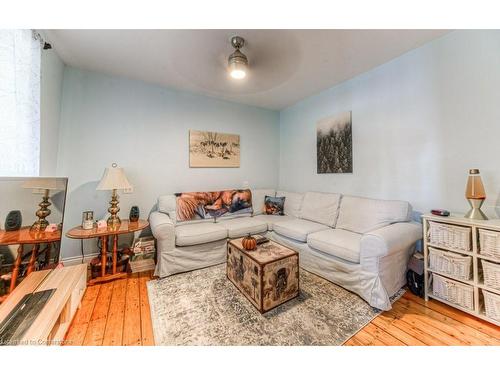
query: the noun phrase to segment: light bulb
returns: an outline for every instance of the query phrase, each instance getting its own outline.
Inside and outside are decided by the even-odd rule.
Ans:
[[[245,78],[246,74],[245,70],[239,69],[232,69],[230,73],[231,77],[235,79],[241,79]]]

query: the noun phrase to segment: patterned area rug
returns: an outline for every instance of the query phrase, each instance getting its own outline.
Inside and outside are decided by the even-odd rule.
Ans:
[[[262,315],[253,306],[226,277],[224,264],[147,282],[156,345],[341,345],[378,315],[381,311],[371,307],[358,296],[305,270],[300,269],[300,293],[298,297]]]

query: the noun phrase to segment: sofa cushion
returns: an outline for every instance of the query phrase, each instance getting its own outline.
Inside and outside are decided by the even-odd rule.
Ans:
[[[197,224],[203,222],[211,223],[215,222],[214,218],[209,218],[197,220],[185,221],[177,221],[176,208],[176,200],[177,198],[175,194],[166,194],[168,195],[163,195],[158,198],[158,211],[167,214],[176,226],[180,225]]]
[[[233,217],[244,214],[251,216],[252,212],[251,192],[249,189],[243,190],[231,189],[233,190],[227,190],[203,192],[185,192],[175,194],[176,198],[176,218],[178,222],[211,218],[226,217]]]
[[[307,236],[311,233],[323,230],[328,229],[328,227],[324,225],[310,221],[306,220],[298,219],[294,219],[288,221],[278,222],[273,225],[273,230],[277,233],[286,237],[288,237],[297,241],[306,242],[307,240]]]
[[[331,227],[335,227],[338,215],[338,211],[341,195],[336,193],[305,192],[300,215],[301,218],[323,224]]]
[[[388,225],[393,223],[400,222],[409,221],[412,210],[411,206],[408,202],[395,200],[383,200],[366,198],[351,196],[343,196],[340,208],[339,217],[336,228],[343,229],[359,233],[365,233]]]
[[[275,223],[283,222],[293,220],[296,218],[290,216],[284,215],[283,216],[279,215],[269,215],[263,214],[253,217],[256,219],[267,223],[268,229],[270,231],[272,231]]]
[[[252,199],[253,215],[259,215],[263,213],[264,211],[264,205],[265,195],[274,197],[275,195],[275,190],[273,189],[253,189],[251,190],[252,194]]]
[[[227,238],[227,229],[222,224],[216,223],[195,223],[197,224],[176,226],[175,231],[175,235],[176,237],[175,242],[177,246],[188,246],[211,242]]]
[[[276,197],[266,196],[265,199],[265,214],[270,215],[278,215],[283,216],[284,214],[284,209],[285,201],[286,197]]]
[[[276,194],[277,197],[285,197],[284,211],[285,215],[292,216],[298,218],[300,217],[300,212],[304,195],[305,194],[292,192],[282,191],[278,191]]]
[[[261,221],[255,217],[247,217],[243,218],[237,218],[221,222],[220,224],[227,229],[229,239],[230,238],[236,238],[244,236],[249,234],[255,234],[265,232],[267,231],[268,227],[267,223],[265,221]]]
[[[352,232],[340,229],[329,229],[327,230],[321,231],[310,234],[307,239],[308,245],[312,248],[347,261],[356,263],[360,263],[360,242],[362,235]]]

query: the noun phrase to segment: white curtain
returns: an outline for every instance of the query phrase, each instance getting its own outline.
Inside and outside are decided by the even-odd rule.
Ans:
[[[40,71],[41,49],[40,42],[33,37],[32,30],[0,30],[0,176],[39,176],[40,146]]]

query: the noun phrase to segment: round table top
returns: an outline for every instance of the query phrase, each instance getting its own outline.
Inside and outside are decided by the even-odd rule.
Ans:
[[[43,243],[56,242],[61,240],[61,231],[57,230],[58,231],[50,232],[30,230],[30,227],[23,227],[18,230],[10,231],[0,230],[0,245],[31,244]]]
[[[131,222],[128,220],[121,220],[121,223],[119,227],[110,227],[87,229],[83,229],[82,226],[78,226],[71,229],[66,233],[66,236],[73,239],[86,239],[106,236],[111,235],[116,235],[129,233],[141,230],[146,228],[149,226],[149,222],[146,220],[139,220],[136,222]]]

